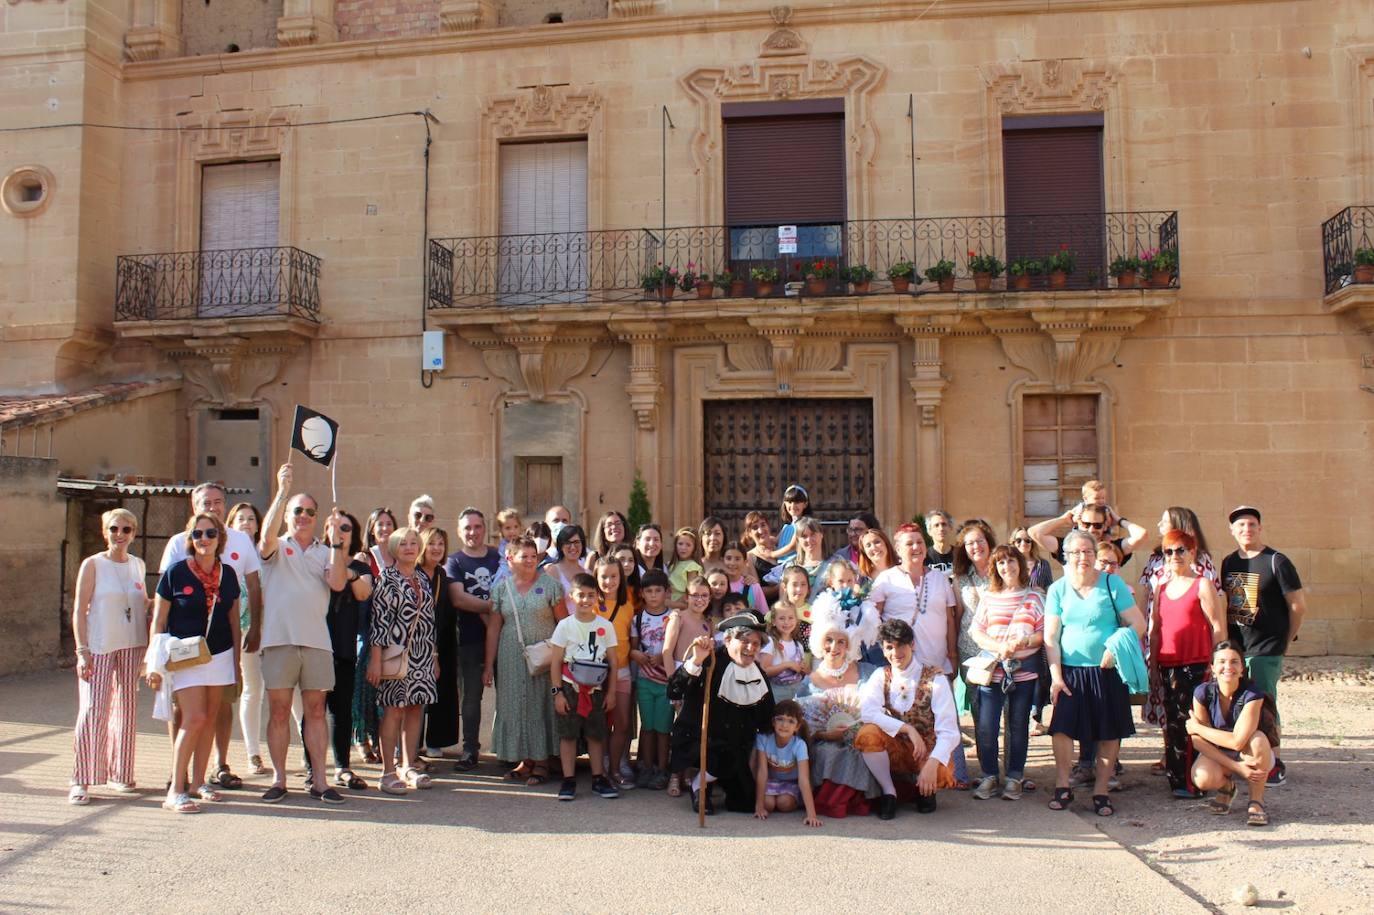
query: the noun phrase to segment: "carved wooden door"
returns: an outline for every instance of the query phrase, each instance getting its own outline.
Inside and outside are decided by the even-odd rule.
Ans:
[[[776,531],[782,493],[789,484],[800,483],[811,497],[811,514],[824,524],[827,555],[846,543],[846,522],[858,512],[874,510],[872,401],[868,399],[760,399],[704,402],[704,494],[705,512],[724,521],[728,540],[737,537],[746,514],[756,509],[769,517]]]

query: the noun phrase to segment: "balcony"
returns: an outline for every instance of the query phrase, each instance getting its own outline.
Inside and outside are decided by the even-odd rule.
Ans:
[[[796,227],[795,245],[780,245],[779,226],[647,228],[546,234],[432,239],[429,247],[428,308],[439,317],[461,310],[508,309],[662,302],[668,298],[698,297],[696,290],[644,289],[644,277],[659,265],[714,277],[729,273],[736,282],[712,289],[713,298],[813,299],[843,297],[924,296],[942,294],[1043,294],[1048,290],[1083,293],[1133,287],[1110,276],[1117,259],[1163,256],[1168,268],[1152,279],[1140,271],[1135,288],[1179,288],[1177,212],[1133,212],[1032,216],[983,216],[871,220]],[[1075,269],[1054,286],[1044,269],[1033,266],[1021,281],[1004,273],[1000,278],[975,277],[970,256],[991,256],[1005,262],[1033,265],[1060,251],[1074,255]],[[906,263],[919,274],[943,261],[952,265],[952,277],[943,286],[919,277],[906,289],[889,277],[889,268]],[[845,279],[851,268],[867,267],[875,276],[866,288]],[[820,261],[832,275],[811,286],[804,282],[805,271]],[[770,290],[751,277],[758,268],[776,269],[779,279]]]
[[[318,323],[320,258],[293,247],[269,247],[118,256],[115,304],[116,321],[177,321],[197,319],[231,319],[261,317],[287,317]]]
[[[1347,315],[1362,332],[1374,332],[1374,206],[1364,205],[1347,207],[1323,223],[1322,231],[1325,290],[1324,304],[1332,314]]]

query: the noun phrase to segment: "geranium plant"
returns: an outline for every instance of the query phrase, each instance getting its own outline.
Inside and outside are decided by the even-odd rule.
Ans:
[[[1141,262],[1139,258],[1132,256],[1119,256],[1112,261],[1108,271],[1111,276],[1118,277],[1128,273],[1138,273],[1141,269]]]
[[[650,292],[656,292],[666,287],[673,287],[678,284],[679,274],[676,268],[666,266],[660,262],[641,276],[641,285],[644,290]]]
[[[826,259],[819,259],[806,264],[803,269],[804,276],[809,279],[829,279],[833,277],[837,270],[836,262]]]
[[[778,268],[774,266],[757,266],[750,269],[750,276],[752,280],[758,283],[764,283],[773,284],[778,282],[781,274]]]
[[[685,271],[681,274],[678,284],[682,290],[687,291],[694,289],[699,283],[711,283],[711,279],[709,275],[705,273],[698,273],[696,263],[688,261],[685,267]]]
[[[988,274],[993,278],[999,277],[1006,267],[995,255],[978,253],[971,250],[968,253],[968,264],[970,272],[975,274],[982,273]]]
[[[956,264],[952,261],[947,259],[941,259],[934,265],[925,271],[925,275],[926,279],[932,282],[938,282],[950,278],[954,276]]]
[[[890,279],[905,278],[909,279],[914,277],[916,273],[916,268],[913,262],[906,260],[896,262],[888,267],[887,274]]]
[[[874,278],[875,272],[865,264],[856,264],[846,267],[843,272],[845,280],[856,285],[869,282]]]
[[[1074,272],[1076,265],[1076,253],[1071,251],[1068,244],[1061,244],[1057,250],[1046,258],[1044,262],[1046,271],[1051,273],[1058,272],[1069,274]]]
[[[1354,255],[1354,263],[1358,266],[1369,266],[1374,265],[1374,247],[1363,247],[1355,250]]]
[[[1033,258],[1023,258],[1016,259],[1012,262],[1009,268],[1010,274],[1014,276],[1036,276],[1044,273],[1044,265],[1041,260]]]

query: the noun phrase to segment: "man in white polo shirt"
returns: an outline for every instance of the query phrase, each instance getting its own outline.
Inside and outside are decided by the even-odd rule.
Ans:
[[[324,542],[314,539],[319,504],[305,492],[288,497],[293,471],[289,462],[278,469],[278,490],[265,516],[259,541],[266,595],[263,618],[262,669],[269,702],[268,746],[274,770],[274,783],[262,797],[268,804],[280,801],[287,793],[285,768],[294,689],[300,688],[303,707],[302,731],[309,759],[324,760],[327,752],[326,695],[335,686],[332,644],[326,622],[330,591],[341,591],[346,586],[348,557],[346,550],[351,526],[335,507],[324,523]],[[322,783],[309,785],[311,797],[329,803],[343,803],[342,795],[323,783],[323,766],[315,767]],[[288,533],[277,536],[285,520]]]
[[[221,560],[232,568],[247,592],[249,619],[243,628],[243,654],[254,654],[258,651],[261,633],[262,603],[259,574],[260,563],[256,546],[250,536],[242,531],[230,528],[226,530],[226,545]],[[238,692],[243,682],[240,675],[235,686],[225,687],[218,718],[215,725],[216,767],[209,781],[212,785],[228,789],[239,789],[243,780],[231,771],[227,756]],[[224,521],[226,517],[226,493],[218,483],[204,481],[193,489],[190,496],[192,514],[209,513]],[[159,568],[160,574],[187,558],[187,537],[174,536],[168,539]],[[169,722],[173,743],[179,721]]]

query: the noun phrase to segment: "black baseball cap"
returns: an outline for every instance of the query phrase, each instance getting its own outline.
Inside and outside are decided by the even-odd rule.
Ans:
[[[1231,511],[1228,517],[1228,522],[1233,523],[1241,517],[1249,516],[1253,516],[1257,522],[1262,523],[1261,512],[1256,508],[1251,506],[1243,505],[1237,507]]]

